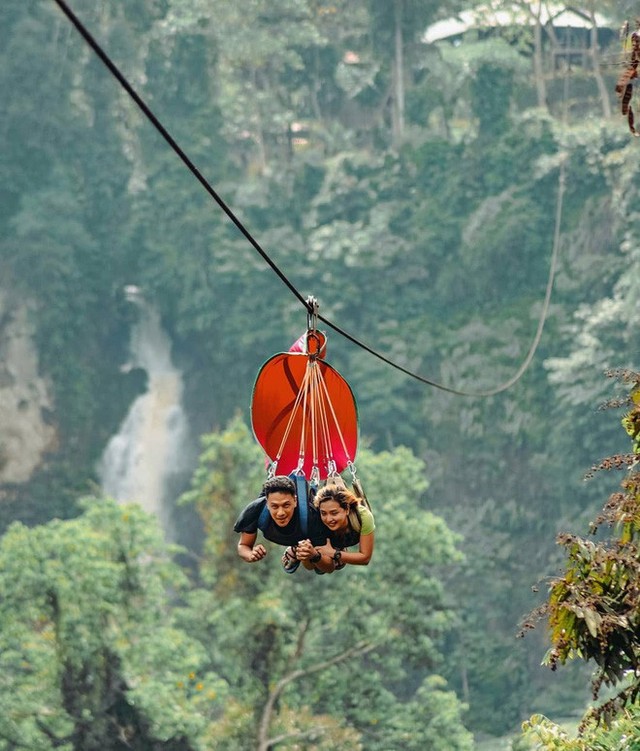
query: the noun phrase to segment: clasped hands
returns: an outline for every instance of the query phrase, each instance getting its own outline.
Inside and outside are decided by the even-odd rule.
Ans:
[[[301,561],[308,561],[316,556],[318,552],[322,555],[326,555],[331,559],[335,553],[335,549],[327,537],[326,544],[316,547],[307,539],[299,542],[296,548],[296,558]]]

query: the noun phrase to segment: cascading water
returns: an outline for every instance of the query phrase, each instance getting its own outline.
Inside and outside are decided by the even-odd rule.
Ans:
[[[103,492],[121,502],[137,502],[147,511],[157,516],[167,535],[171,536],[170,490],[176,490],[178,478],[190,468],[188,424],[181,403],[183,386],[181,374],[172,364],[170,339],[162,327],[157,310],[143,299],[136,287],[127,287],[127,297],[140,307],[140,318],[132,330],[130,347],[131,359],[130,366],[144,369],[147,374],[147,391],[134,401],[117,434],[110,439],[101,459],[98,470]]]

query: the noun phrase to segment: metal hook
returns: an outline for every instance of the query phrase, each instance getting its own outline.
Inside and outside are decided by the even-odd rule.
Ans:
[[[318,310],[319,306],[317,299],[313,296],[308,296],[306,301],[307,309],[307,329],[315,332],[317,327]]]

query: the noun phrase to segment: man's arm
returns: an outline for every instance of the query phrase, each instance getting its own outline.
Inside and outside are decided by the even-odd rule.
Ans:
[[[257,536],[257,532],[254,533],[242,532],[237,548],[239,556],[245,561],[249,563],[259,561],[267,555],[267,551],[263,544],[255,545]]]

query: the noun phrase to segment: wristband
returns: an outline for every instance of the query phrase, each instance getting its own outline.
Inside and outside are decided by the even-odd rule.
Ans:
[[[316,551],[316,554],[309,559],[309,562],[313,564],[317,563],[321,560],[322,556],[322,554],[318,551]]]
[[[336,550],[333,556],[333,560],[336,566],[340,565],[341,561],[342,551],[340,550]]]

